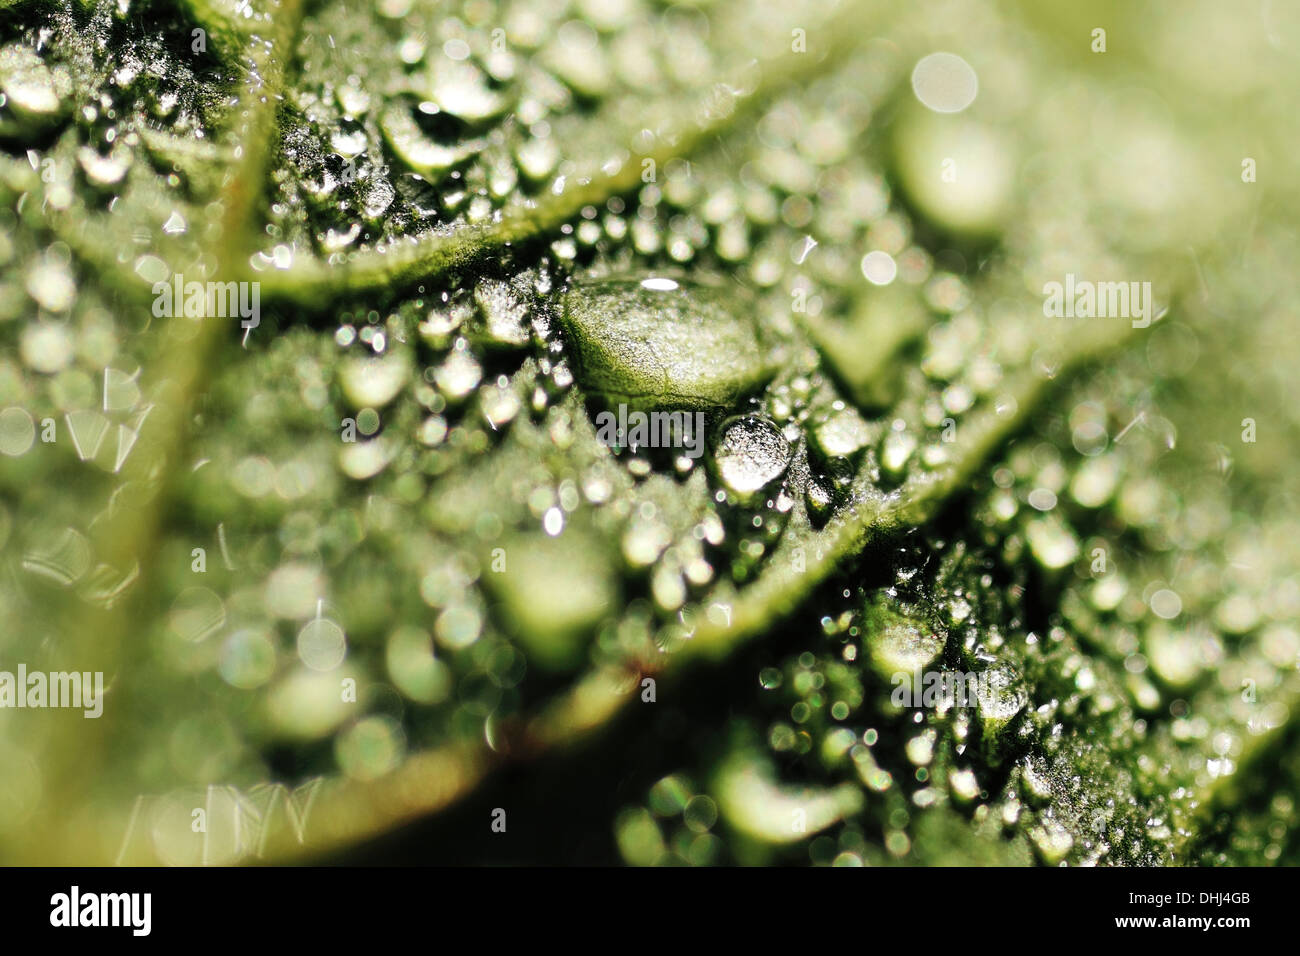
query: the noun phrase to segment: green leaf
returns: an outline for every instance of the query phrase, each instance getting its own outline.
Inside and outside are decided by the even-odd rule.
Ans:
[[[568,847],[603,833],[602,861],[661,863],[1145,864],[1294,862],[1298,634],[1290,370],[1295,364],[1294,195],[1286,190],[1285,105],[1262,94],[1296,79],[1254,31],[1189,13],[1107,6],[1112,38],[1204,34],[1244,51],[1221,82],[1142,44],[1091,55],[1082,12],[980,8],[956,26],[929,4],[580,4],[276,3],[25,0],[0,9],[0,611],[0,855],[17,862],[209,864],[342,856],[416,818],[433,829],[427,853],[481,851],[442,811],[459,804],[488,830],[496,768],[517,764],[507,813],[545,797]],[[103,714],[6,704],[18,667],[104,675]],[[1126,316],[1049,317],[1045,283],[1136,282]],[[934,51],[959,53],[979,80],[978,96],[958,113],[940,112],[922,63]],[[701,425],[645,443],[607,433],[620,405]],[[629,781],[642,792],[606,818],[584,810]],[[513,860],[550,858],[511,823]],[[1261,156],[1257,183],[1234,151]]]

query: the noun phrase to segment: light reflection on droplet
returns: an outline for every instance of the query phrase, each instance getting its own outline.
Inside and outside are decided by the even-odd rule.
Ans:
[[[1175,592],[1169,589],[1160,589],[1151,596],[1150,603],[1151,610],[1159,617],[1168,620],[1175,618],[1182,612],[1182,602],[1180,596]]]
[[[894,258],[885,252],[877,250],[866,254],[861,260],[861,270],[865,278],[874,285],[883,286],[893,282],[897,275],[898,268]]]
[[[34,442],[35,436],[35,425],[31,416],[22,408],[12,406],[0,411],[0,453],[11,457],[25,454]]]
[[[928,108],[938,113],[955,113],[966,109],[976,98],[978,91],[978,78],[972,67],[961,57],[951,53],[937,52],[924,57],[916,64],[911,77],[912,88],[918,99]]]
[[[202,641],[214,634],[226,623],[226,612],[224,602],[216,593],[206,588],[192,587],[181,592],[172,604],[168,619],[168,626],[173,634],[185,641],[195,643]]]
[[[335,622],[327,618],[318,618],[310,621],[300,630],[297,639],[297,652],[304,664],[313,670],[325,672],[337,668],[345,658],[347,651],[347,642],[343,629]]]
[[[552,537],[558,536],[562,530],[564,525],[564,516],[562,511],[556,507],[551,507],[545,513],[543,517],[543,527],[546,534]]]

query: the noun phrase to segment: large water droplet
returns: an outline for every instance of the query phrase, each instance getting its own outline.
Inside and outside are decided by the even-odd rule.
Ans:
[[[489,280],[481,283],[476,289],[474,295],[482,319],[481,338],[489,345],[500,347],[515,347],[527,344],[530,332],[525,325],[528,313],[527,305],[503,282]]]
[[[774,423],[761,416],[735,416],[723,424],[720,439],[713,456],[714,468],[719,482],[734,496],[742,501],[753,501],[784,474],[790,462],[791,452],[789,444]]]
[[[903,613],[881,600],[866,608],[864,623],[871,663],[878,674],[886,680],[891,680],[898,674],[913,675],[934,663],[943,651],[947,639],[923,619]],[[919,694],[922,688],[914,686],[913,691]]]
[[[394,353],[381,358],[347,360],[340,369],[340,384],[347,399],[356,408],[380,408],[392,400],[407,383],[410,373],[410,362],[402,353]]]
[[[395,103],[385,109],[381,121],[381,130],[385,140],[397,157],[411,169],[435,182],[441,180],[441,174],[478,152],[484,144],[481,140],[464,141],[448,146],[436,142],[423,133],[405,104]]]
[[[1007,664],[999,663],[992,667],[982,675],[981,691],[978,698],[979,710],[985,737],[990,738],[1001,732],[1028,703],[1028,695],[1016,670]]]
[[[583,387],[612,403],[659,407],[701,408],[730,405],[768,380],[777,367],[777,358],[751,317],[752,305],[740,286],[721,279],[686,280],[655,275],[636,275],[575,284],[564,299],[563,323],[571,338]]]
[[[25,46],[12,44],[0,50],[0,90],[3,94],[5,108],[0,114],[0,133],[8,133],[16,118],[27,129],[43,125],[62,114],[70,102],[71,78],[65,68],[49,69],[36,52]]]
[[[498,115],[506,109],[510,101],[503,95],[491,89],[484,74],[476,67],[469,63],[443,60],[436,71],[430,91],[432,98],[442,111],[470,123],[478,123]]]

